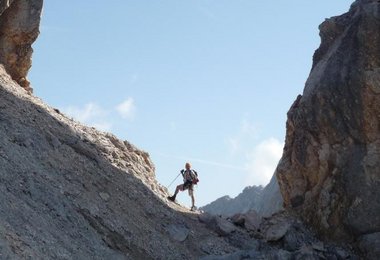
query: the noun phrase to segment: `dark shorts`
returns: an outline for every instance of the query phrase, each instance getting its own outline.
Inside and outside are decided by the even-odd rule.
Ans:
[[[192,196],[193,194],[193,189],[194,191],[193,187],[193,183],[190,181],[186,181],[183,185],[183,190],[187,190],[188,188],[189,195]]]

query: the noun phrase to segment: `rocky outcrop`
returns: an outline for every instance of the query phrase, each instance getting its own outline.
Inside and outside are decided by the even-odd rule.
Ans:
[[[321,45],[314,55],[312,69],[302,96],[298,97],[288,112],[286,141],[283,155],[276,172],[286,207],[295,209],[299,215],[323,235],[333,239],[351,241],[380,231],[380,94],[380,2],[376,0],[357,0],[348,13],[328,19],[320,25]]]
[[[36,39],[39,33],[39,27],[42,8],[43,0],[0,0],[0,63],[3,64],[6,70],[16,82],[28,91],[32,91],[30,84],[26,77],[31,66],[31,58],[33,50],[31,46]]]
[[[280,211],[282,208],[282,199],[277,180],[275,176],[273,176],[269,184],[263,188],[262,186],[250,186],[245,188],[239,195],[234,198],[230,198],[229,196],[224,196],[200,208],[208,213],[218,215],[231,216],[238,213],[245,213],[251,210],[255,210],[259,214],[263,216],[269,216],[276,212]]]
[[[252,218],[251,213],[240,215],[240,219],[244,219],[246,223],[243,223],[236,218],[228,219],[218,216],[213,216],[206,213],[199,216],[200,221],[213,230],[220,233],[220,230],[227,230],[221,234],[226,237],[231,244],[239,244],[241,249],[234,252],[221,255],[215,255],[211,254],[200,259],[204,260],[237,259],[297,259],[359,259],[357,256],[345,248],[335,246],[319,240],[299,219],[284,211],[275,214],[269,218],[259,219],[255,217],[255,229],[251,225],[247,225],[247,221]],[[229,227],[233,224],[237,226],[234,228]]]

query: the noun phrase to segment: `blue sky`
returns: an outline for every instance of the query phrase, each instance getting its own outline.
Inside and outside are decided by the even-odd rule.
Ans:
[[[187,160],[200,174],[200,182],[196,192],[197,205],[202,206],[224,195],[237,196],[247,185],[264,185],[268,182],[281,155],[285,136],[286,113],[297,95],[301,93],[310,70],[314,50],[319,46],[318,25],[326,18],[347,12],[352,0],[320,1],[291,0],[285,1],[244,0],[202,0],[192,1],[114,0],[110,1],[90,0],[72,1],[45,1],[40,36],[34,46],[33,66],[29,74],[35,94],[51,105],[84,123],[112,133],[122,139],[127,140],[149,153],[156,166],[157,179],[166,186],[175,178]],[[177,198],[185,205],[190,205],[190,198],[184,193]],[[170,192],[176,187],[172,184]]]

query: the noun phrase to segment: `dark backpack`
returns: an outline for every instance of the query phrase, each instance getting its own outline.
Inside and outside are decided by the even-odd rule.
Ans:
[[[191,183],[196,185],[199,181],[198,174],[195,170],[191,170],[192,173],[194,173],[194,178],[193,176]],[[181,170],[182,175],[184,175],[185,170]]]

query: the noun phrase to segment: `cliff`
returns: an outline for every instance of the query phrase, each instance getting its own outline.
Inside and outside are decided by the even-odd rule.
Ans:
[[[3,64],[6,70],[17,83],[31,93],[32,89],[28,80],[27,79],[27,75],[31,65],[31,58],[33,51],[31,44],[35,41],[39,34],[39,27],[41,14],[42,10],[43,0],[0,0],[0,63]]]
[[[379,187],[380,183],[380,1],[358,0],[351,7],[348,13],[328,19],[320,25],[321,44],[314,54],[313,65],[302,95],[297,98],[288,113],[286,141],[283,155],[276,172],[286,208],[295,210],[309,224],[323,236],[337,241],[357,241],[364,250],[371,248],[369,240],[380,241],[380,191]]]

